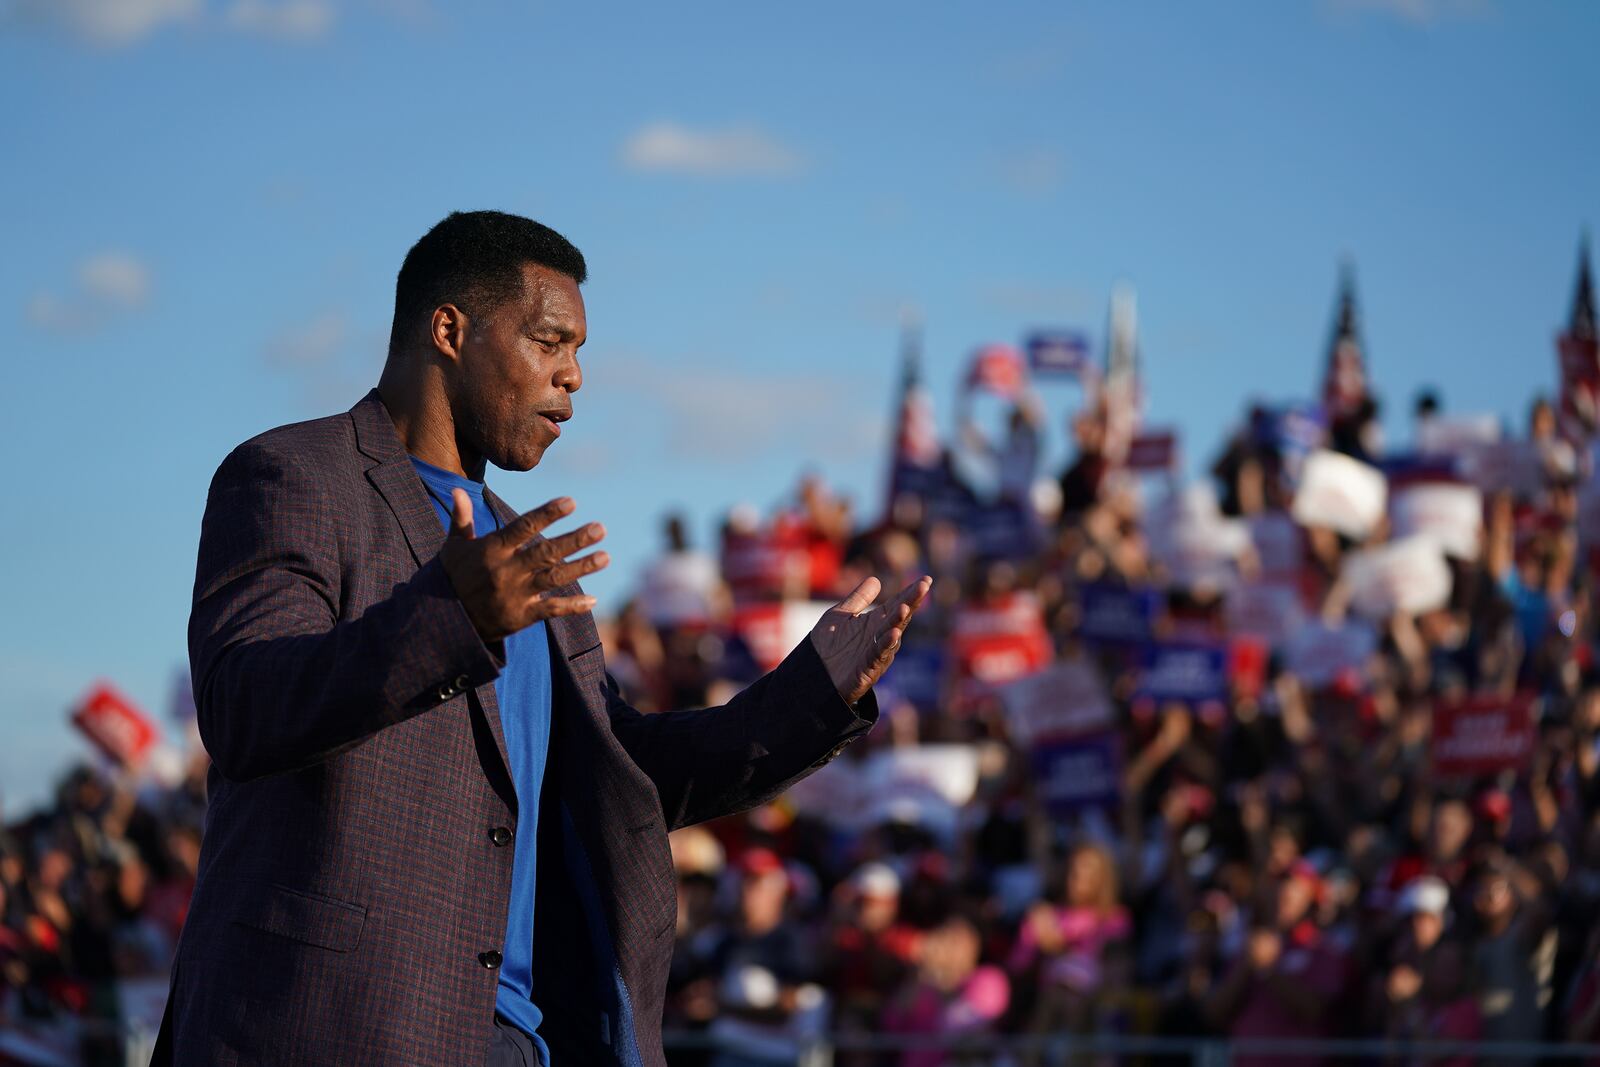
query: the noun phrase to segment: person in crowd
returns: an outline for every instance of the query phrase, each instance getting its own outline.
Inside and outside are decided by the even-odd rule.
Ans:
[[[1010,996],[1010,984],[1004,971],[996,965],[980,963],[981,940],[977,926],[966,916],[954,915],[929,932],[922,946],[918,971],[897,992],[883,1013],[882,1026],[890,1034],[933,1039],[906,1051],[899,1059],[900,1067],[942,1067],[986,1062],[980,1044],[971,1044],[971,1052],[963,1049],[968,1040],[987,1032],[1006,1012]]]

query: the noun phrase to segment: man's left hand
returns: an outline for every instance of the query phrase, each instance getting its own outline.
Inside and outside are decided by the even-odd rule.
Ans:
[[[932,577],[922,576],[881,609],[871,607],[882,587],[875,577],[865,578],[846,599],[825,613],[810,633],[811,639],[841,697],[852,705],[860,700],[881,677],[893,659],[910,618],[921,605],[932,585]]]

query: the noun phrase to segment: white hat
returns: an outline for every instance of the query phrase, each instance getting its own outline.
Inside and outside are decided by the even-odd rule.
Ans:
[[[1440,878],[1430,875],[1423,875],[1409,882],[1404,888],[1398,900],[1398,909],[1402,914],[1411,915],[1424,912],[1443,917],[1448,909],[1450,894],[1448,886]]]
[[[900,889],[900,879],[893,869],[886,864],[874,861],[865,864],[857,870],[851,881],[860,896],[881,897],[898,896]]]

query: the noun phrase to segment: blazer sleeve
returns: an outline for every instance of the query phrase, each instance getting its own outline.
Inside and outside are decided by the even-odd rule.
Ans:
[[[386,598],[355,617],[342,616],[339,513],[324,481],[313,476],[294,455],[258,442],[239,446],[214,476],[203,519],[188,637],[199,730],[208,753],[224,777],[244,781],[303,768],[352,747],[379,730],[423,712],[497,676],[504,659],[480,639],[436,557]]]
[[[809,636],[775,668],[724,705],[698,710],[642,714],[624,702],[609,672],[604,679],[612,730],[628,754],[655,783],[669,830],[741,811],[773,799],[795,782],[826,764],[847,744],[868,732],[879,716],[876,698],[871,691],[852,707],[839,695]]]

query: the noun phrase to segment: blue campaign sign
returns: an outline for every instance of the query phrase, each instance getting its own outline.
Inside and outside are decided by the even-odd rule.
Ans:
[[[942,645],[907,645],[902,647],[876,687],[889,699],[901,699],[911,704],[922,714],[932,714],[938,711],[941,697],[941,689],[946,668],[946,654]]]
[[[1143,651],[1141,677],[1135,697],[1160,703],[1179,702],[1193,706],[1213,702],[1224,702],[1228,694],[1226,651],[1220,645],[1201,643],[1158,643],[1149,645]]]
[[[1008,503],[997,503],[973,507],[965,517],[964,527],[975,555],[981,559],[1024,560],[1036,552],[1036,534],[1030,516],[1022,506]]]
[[[1086,641],[1114,645],[1144,643],[1150,640],[1153,623],[1160,608],[1161,594],[1158,590],[1129,588],[1108,583],[1092,583],[1081,588],[1080,595],[1081,612],[1078,635]]]
[[[1053,330],[1035,332],[1027,338],[1026,349],[1030,367],[1036,375],[1051,375],[1074,376],[1081,374],[1089,359],[1089,342],[1086,334],[1079,331]]]
[[[1034,745],[1032,763],[1039,797],[1049,812],[1056,816],[1071,816],[1087,808],[1113,806],[1120,797],[1120,747],[1114,734],[1099,734],[1086,737],[1046,740]]]

